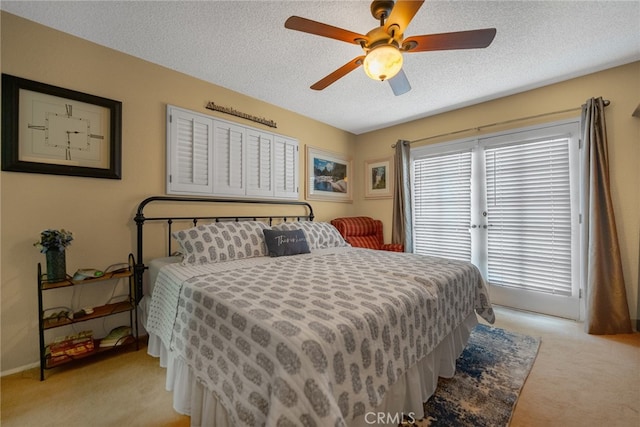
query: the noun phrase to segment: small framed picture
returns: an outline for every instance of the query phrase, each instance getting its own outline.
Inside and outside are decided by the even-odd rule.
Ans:
[[[320,200],[342,202],[352,202],[352,161],[344,155],[307,146],[306,157],[306,198],[312,200]]]
[[[365,161],[365,198],[369,199],[390,198],[393,194],[393,156],[385,158]]]
[[[121,122],[122,102],[4,74],[2,78],[2,171],[9,171],[78,176],[100,178],[121,179]]]

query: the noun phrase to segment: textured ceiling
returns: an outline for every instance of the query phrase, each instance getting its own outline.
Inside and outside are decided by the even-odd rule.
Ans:
[[[498,35],[487,49],[427,52],[406,54],[404,69],[413,89],[396,98],[386,82],[377,82],[366,77],[362,68],[357,69],[322,91],[313,91],[308,87],[363,52],[355,45],[285,29],[284,21],[293,14],[364,34],[379,24],[369,13],[369,1],[123,1],[1,1],[0,6],[5,11],[290,110],[353,133],[358,134],[565,80],[640,59],[640,1],[426,1],[406,30],[405,36],[495,27]]]

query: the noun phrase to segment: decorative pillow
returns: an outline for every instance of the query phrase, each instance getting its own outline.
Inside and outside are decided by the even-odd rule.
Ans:
[[[182,265],[221,262],[237,259],[266,256],[267,252],[264,240],[263,230],[269,227],[266,223],[255,221],[241,221],[239,222],[218,222],[197,226],[193,228],[172,233],[173,237],[178,241],[184,255]]]
[[[263,231],[269,256],[276,257],[310,253],[310,251],[304,231],[300,229],[296,230],[280,230],[264,229]]]
[[[297,221],[293,222],[284,222],[272,227],[275,230],[293,230],[300,229],[304,231],[307,238],[307,241],[310,249],[320,249],[336,247],[350,246],[344,239],[336,228],[329,223],[325,222],[301,221]]]

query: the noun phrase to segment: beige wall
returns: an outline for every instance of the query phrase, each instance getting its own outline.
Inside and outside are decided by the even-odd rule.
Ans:
[[[150,195],[165,194],[165,107],[169,104],[268,130],[273,130],[255,123],[216,113],[204,108],[208,101],[277,122],[278,127],[275,132],[299,139],[301,154],[300,184],[303,190],[304,148],[308,145],[352,155],[355,136],[291,112],[202,81],[33,23],[3,12],[1,24],[1,66],[4,73],[121,101],[123,105],[122,160],[122,180],[112,180],[10,172],[1,173],[1,350],[1,369],[3,373],[38,361],[36,264],[45,258],[32,245],[39,237],[40,231],[47,228],[63,228],[73,231],[75,239],[67,252],[67,270],[71,273],[82,267],[104,268],[110,264],[126,260],[128,253],[135,251],[133,218],[138,202]],[[354,204],[323,202],[313,202],[316,218],[322,220],[353,213]]]
[[[391,200],[364,200],[364,160],[389,156],[393,153],[390,147],[398,138],[411,140],[479,125],[579,106],[588,97],[602,95],[613,102],[607,110],[609,130],[613,193],[630,304],[637,300],[638,266],[638,236],[640,232],[640,174],[640,120],[631,118],[631,113],[640,100],[639,80],[640,62],[540,89],[370,133],[356,136],[293,113],[219,87],[1,12],[1,72],[122,101],[123,105],[123,180],[113,180],[6,172],[0,173],[0,301],[0,372],[5,373],[36,362],[38,358],[37,323],[36,264],[45,258],[32,245],[44,228],[65,228],[73,231],[75,239],[67,253],[67,270],[72,272],[81,267],[103,268],[111,263],[121,261],[135,248],[133,217],[138,202],[149,195],[165,194],[165,105],[170,104],[231,120],[231,116],[220,115],[204,108],[207,101],[273,120],[278,124],[277,132],[299,139],[302,151],[307,145],[352,155],[354,159],[354,204],[312,202],[318,219],[325,220],[344,215],[363,214],[384,219],[386,239],[390,240]],[[304,177],[304,156],[301,151],[301,185]],[[256,128],[260,125],[243,122]]]
[[[362,176],[365,159],[389,156],[393,154],[391,146],[397,139],[414,140],[510,120],[580,107],[588,98],[601,96],[612,102],[606,109],[607,130],[609,139],[609,155],[611,187],[630,311],[632,319],[638,319],[638,291],[640,287],[639,271],[640,201],[640,119],[631,115],[640,102],[640,61],[579,78],[426,118],[357,136],[354,163],[357,167],[356,176]],[[369,214],[379,217],[390,225],[392,200],[365,200],[362,194],[364,190],[359,189],[356,207],[356,214]],[[579,109],[571,113],[487,128],[479,132],[467,132],[448,137],[449,140],[496,132],[501,130],[557,120],[580,115]],[[385,228],[386,240],[390,241],[390,226]],[[427,143],[442,142],[448,138],[436,138]]]

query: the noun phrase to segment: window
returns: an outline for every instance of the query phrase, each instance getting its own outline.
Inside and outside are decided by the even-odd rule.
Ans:
[[[412,153],[414,224],[414,252],[423,254],[471,261],[478,267],[489,284],[493,303],[578,319],[579,273],[577,262],[579,245],[577,196],[578,174],[577,160],[579,127],[577,120],[487,136],[482,138],[415,148]]]
[[[567,296],[571,296],[571,210],[569,152],[569,138],[560,138],[485,149],[487,199],[489,223],[488,242],[488,278],[491,283],[507,287],[516,287]]]
[[[181,110],[175,110],[173,115],[167,130],[167,139],[172,142],[168,145],[168,160],[169,166],[167,186],[177,192],[196,194],[211,193],[213,189],[212,172],[212,133],[213,122],[209,119],[193,115]]]
[[[448,258],[471,261],[471,242],[469,230],[469,223],[471,215],[471,150],[467,151],[428,156],[418,159],[414,163],[414,204],[415,208],[414,221],[414,242],[415,252]]]
[[[299,155],[298,142],[294,139],[248,127],[168,105],[167,110],[167,194],[222,196],[257,198],[299,199],[298,175]]]

